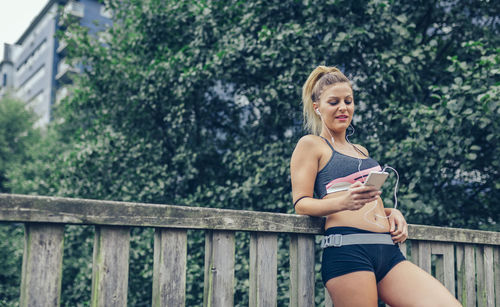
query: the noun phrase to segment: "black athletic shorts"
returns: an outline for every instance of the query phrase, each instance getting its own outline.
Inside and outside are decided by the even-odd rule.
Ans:
[[[358,271],[370,271],[374,273],[376,278],[377,283],[397,264],[402,261],[406,260],[397,245],[375,244],[361,244],[357,245],[347,245],[339,247],[330,247],[323,249],[322,260],[322,279],[324,284],[331,279],[346,274]],[[373,232],[352,227],[332,227],[326,230],[325,235],[338,234],[347,235],[345,234],[373,233]]]

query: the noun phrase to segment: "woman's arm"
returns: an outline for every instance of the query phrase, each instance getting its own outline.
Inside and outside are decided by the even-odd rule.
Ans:
[[[358,181],[349,188],[348,192],[339,197],[324,199],[313,199],[314,183],[318,171],[321,154],[319,147],[318,140],[315,140],[315,136],[309,135],[300,139],[292,155],[290,167],[292,184],[292,194],[294,203],[299,200],[295,205],[295,210],[298,214],[314,216],[326,216],[344,210],[357,210],[363,207],[365,204],[376,200],[380,192],[373,187],[369,186],[364,186]]]
[[[326,216],[340,211],[349,210],[359,210],[366,204],[377,200],[381,192],[370,186],[365,186],[359,182],[354,183],[356,184],[351,185],[347,193],[342,194],[342,196],[338,197],[324,199],[304,198],[299,201],[295,206],[295,210],[297,214],[316,216]]]

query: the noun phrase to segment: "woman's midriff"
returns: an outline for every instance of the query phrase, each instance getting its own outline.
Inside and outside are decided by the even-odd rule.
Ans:
[[[371,231],[376,232],[387,232],[390,230],[390,226],[384,210],[382,199],[379,197],[377,201],[366,204],[365,206],[358,210],[344,210],[327,216],[325,226],[325,230],[331,227],[340,226],[348,226]],[[342,197],[348,191],[343,191],[330,194],[325,196],[324,199]]]

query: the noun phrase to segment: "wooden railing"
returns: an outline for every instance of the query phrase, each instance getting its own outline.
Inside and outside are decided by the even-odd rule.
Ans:
[[[235,255],[235,231],[250,232],[250,265],[249,296],[250,306],[277,306],[277,274],[278,234],[287,233],[290,238],[290,306],[315,306],[315,245],[323,231],[324,219],[286,214],[123,202],[0,194],[0,221],[25,222],[25,244],[22,271],[20,306],[58,306],[60,301],[64,228],[66,224],[96,225],[93,260],[91,306],[127,306],[127,298],[130,227],[154,227],[153,306],[185,306],[186,278],[187,229],[205,230],[204,306],[233,306],[233,299]],[[466,306],[500,306],[500,233],[415,225],[409,225],[409,242],[400,246],[410,260],[435,276]],[[332,306],[326,294],[325,306]]]

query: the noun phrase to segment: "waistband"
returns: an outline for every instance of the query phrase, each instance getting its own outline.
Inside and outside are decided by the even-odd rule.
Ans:
[[[373,244],[394,245],[390,233],[379,233],[360,229],[352,227],[331,227],[326,231],[324,236],[321,241],[321,248],[334,247],[340,247],[346,245]]]

